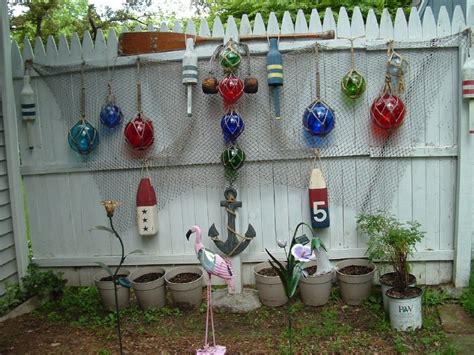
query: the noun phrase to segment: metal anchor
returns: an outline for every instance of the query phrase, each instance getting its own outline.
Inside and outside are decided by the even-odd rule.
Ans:
[[[228,218],[227,225],[228,236],[225,242],[219,239],[219,233],[213,223],[208,232],[208,236],[213,240],[218,248],[224,253],[229,256],[235,256],[242,252],[256,235],[256,233],[252,225],[249,223],[247,231],[244,236],[235,231],[236,208],[242,207],[242,202],[236,200],[237,196],[237,192],[233,187],[228,187],[224,192],[225,201],[221,201],[221,206],[226,208]]]

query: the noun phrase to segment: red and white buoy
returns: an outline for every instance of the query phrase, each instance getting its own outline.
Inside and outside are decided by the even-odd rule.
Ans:
[[[326,228],[330,226],[329,212],[328,203],[328,192],[326,184],[321,169],[317,168],[313,168],[311,174],[309,188],[309,196],[311,216],[311,223],[313,228]]]
[[[468,100],[469,104],[469,133],[474,134],[474,61],[469,59],[465,63],[463,67],[463,75],[464,73],[462,92],[463,90],[463,98]]]
[[[136,199],[137,213],[137,220],[138,234],[142,236],[148,236],[155,235],[158,230],[158,211],[156,194],[149,177],[145,177],[140,180]]]

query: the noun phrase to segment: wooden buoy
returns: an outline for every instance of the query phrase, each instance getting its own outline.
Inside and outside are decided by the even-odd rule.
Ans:
[[[187,115],[192,117],[192,87],[197,84],[198,80],[198,74],[197,57],[194,50],[194,44],[192,38],[187,38],[186,43],[186,50],[183,57],[182,68],[182,83],[186,86],[187,90]]]
[[[30,75],[26,72],[23,79],[23,85],[20,96],[21,96],[21,104],[22,118],[26,125],[27,137],[28,148],[32,150],[34,148],[33,125],[36,119],[36,111],[35,94],[32,87],[30,80]]]
[[[138,234],[142,236],[148,236],[155,235],[158,230],[158,212],[156,194],[149,177],[143,177],[140,181],[137,193],[136,202],[137,222]]]
[[[267,55],[267,80],[268,84],[271,88],[272,97],[274,102],[275,116],[276,120],[281,118],[280,109],[280,88],[283,84],[283,65],[282,56],[278,48],[278,38],[270,38],[270,46],[269,51]]]
[[[321,169],[317,168],[314,168],[311,173],[309,188],[309,196],[311,216],[311,223],[313,228],[326,228],[330,226],[329,212],[328,203],[328,192],[326,184]]]

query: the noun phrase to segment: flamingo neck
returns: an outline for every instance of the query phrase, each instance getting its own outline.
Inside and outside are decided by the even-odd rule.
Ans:
[[[200,250],[204,248],[204,246],[202,242],[202,233],[200,229],[198,228],[196,228],[196,233],[195,248],[195,252],[198,253],[199,251]]]

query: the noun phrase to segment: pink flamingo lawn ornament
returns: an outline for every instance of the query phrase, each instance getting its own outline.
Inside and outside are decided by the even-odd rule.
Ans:
[[[196,226],[192,226],[186,234],[188,241],[191,234],[196,233],[195,245],[194,246],[197,257],[205,271],[208,273],[207,300],[206,327],[206,331],[204,344],[204,348],[196,350],[198,355],[213,354],[226,354],[226,347],[215,344],[215,336],[212,306],[211,281],[211,275],[217,276],[223,279],[230,288],[234,289],[233,275],[233,271],[229,260],[205,248],[202,242],[202,235],[200,227]],[[210,316],[213,339],[213,346],[210,347],[208,343],[208,334],[209,314]]]

